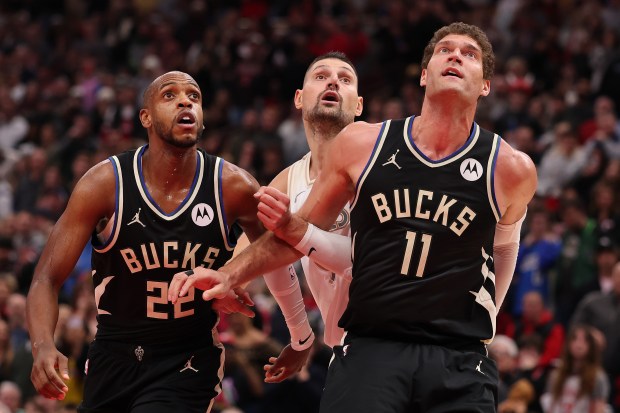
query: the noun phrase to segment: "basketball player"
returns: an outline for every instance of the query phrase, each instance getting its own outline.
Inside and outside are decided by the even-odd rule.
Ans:
[[[496,313],[504,299],[514,270],[522,221],[537,184],[535,166],[526,155],[513,149],[496,134],[482,129],[474,121],[478,99],[488,95],[494,67],[493,49],[485,34],[477,26],[455,23],[437,30],[424,51],[420,84],[426,89],[421,115],[375,124],[359,122],[347,126],[330,144],[322,171],[302,208],[294,216],[324,229],[330,226],[350,198],[353,267],[348,306],[339,323],[346,331],[343,346],[335,348],[321,404],[321,412],[398,412],[423,411],[496,412],[498,373],[484,346],[494,338]],[[275,236],[279,233],[302,240],[306,225],[299,225],[299,219],[293,219],[257,240],[251,247],[218,271],[202,269],[189,277],[181,272],[174,276],[169,294],[174,303],[183,298],[190,287],[202,288],[205,300],[224,295],[232,287],[276,264],[296,258],[298,251],[283,246],[276,255],[267,253],[283,243]]]
[[[296,91],[294,99],[295,107],[301,110],[310,152],[275,177],[267,191],[282,201],[277,212],[264,203],[264,213],[259,212],[259,216],[267,228],[271,226],[276,213],[289,213],[289,195],[291,211],[297,211],[305,201],[316,178],[321,170],[328,142],[332,139],[347,125],[353,122],[355,117],[361,114],[364,100],[358,94],[357,75],[352,63],[342,52],[330,52],[316,58],[309,66],[304,79],[303,88]],[[324,320],[324,342],[331,347],[340,344],[344,331],[337,324],[347,304],[351,265],[350,254],[332,254],[333,248],[314,248],[307,257],[302,257],[301,262],[307,282]],[[278,358],[271,358],[266,368],[266,382],[280,382],[302,368],[306,358],[297,353],[303,351],[312,345],[313,335],[309,325],[297,277],[290,277],[274,271],[263,276],[267,285],[282,310],[292,337],[291,344],[285,347]],[[349,208],[347,204],[328,232],[318,230],[313,238],[322,237],[336,243],[340,242],[345,250],[350,244]],[[302,244],[299,251],[306,252],[306,248]],[[289,267],[290,274],[294,274],[294,269]]]
[[[232,256],[238,225],[253,239],[265,230],[256,216],[256,201],[253,196],[258,188],[257,182],[245,171],[197,148],[197,141],[204,129],[201,91],[194,79],[183,72],[169,72],[154,80],[144,93],[144,106],[138,115],[149,136],[149,145],[111,157],[90,169],[80,180],[72,194],[66,210],[52,232],[37,267],[28,297],[27,308],[34,359],[31,377],[36,389],[46,398],[63,399],[68,389],[63,380],[68,380],[67,358],[56,349],[53,338],[58,312],[57,293],[92,233],[92,274],[98,313],[98,330],[88,354],[83,402],[79,412],[208,412],[219,389],[223,365],[223,349],[213,332],[218,317],[212,306],[193,290],[173,305],[167,301],[169,281],[176,272],[200,266],[217,269]]]

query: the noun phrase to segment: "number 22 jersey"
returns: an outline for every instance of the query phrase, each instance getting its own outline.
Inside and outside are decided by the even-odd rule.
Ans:
[[[197,166],[191,188],[182,203],[173,212],[165,213],[150,195],[142,171],[142,156],[149,146],[142,147],[110,158],[116,177],[116,207],[114,216],[108,226],[109,230],[102,242],[97,235],[93,236],[92,269],[98,315],[97,339],[107,339],[130,343],[158,345],[198,342],[202,338],[209,340],[217,320],[217,314],[211,307],[211,303],[203,300],[200,291],[193,288],[175,304],[168,302],[168,288],[174,273],[200,266],[216,269],[223,265],[231,256],[236,241],[225,219],[221,183],[223,160],[200,150],[196,150]]]

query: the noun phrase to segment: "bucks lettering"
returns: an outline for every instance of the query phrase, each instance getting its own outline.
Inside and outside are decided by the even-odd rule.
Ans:
[[[426,190],[411,191],[407,188],[397,188],[391,193],[378,193],[370,197],[380,223],[385,223],[394,218],[412,218],[431,220],[447,227],[454,232],[457,236],[461,236],[476,217],[476,213],[456,199],[444,194],[440,194]]]
[[[204,251],[203,244],[198,243],[171,241],[166,241],[160,244],[152,242],[140,245],[138,248],[126,248],[118,250],[131,273],[136,273],[146,270],[151,270],[161,268],[176,269],[193,268],[199,265],[210,269],[214,264],[220,252],[219,248],[209,246],[203,257],[198,251]]]

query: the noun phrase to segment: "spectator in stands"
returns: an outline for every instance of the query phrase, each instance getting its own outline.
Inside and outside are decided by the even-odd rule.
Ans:
[[[551,304],[549,295],[551,271],[555,266],[561,250],[561,241],[551,230],[549,211],[542,208],[538,209],[534,208],[528,211],[527,224],[527,232],[520,244],[515,273],[510,291],[512,306],[512,315],[521,316],[524,295],[531,291],[536,291],[540,293],[546,306]]]
[[[577,175],[587,160],[584,149],[580,146],[577,135],[573,127],[569,122],[565,121],[557,124],[554,128],[554,141],[551,146],[542,156],[538,170],[538,184],[537,195],[545,197],[558,197],[562,188],[568,185]]]
[[[561,202],[560,213],[564,231],[562,235],[562,249],[556,270],[556,278],[552,291],[556,317],[563,325],[567,325],[577,304],[583,296],[588,287],[596,277],[596,269],[594,260],[597,241],[596,222],[588,216],[582,202],[575,198],[571,200],[565,200]]]
[[[532,291],[524,295],[523,300],[523,309],[522,316],[515,321],[514,328],[508,331],[508,335],[518,342],[528,335],[535,334],[539,335],[543,340],[543,349],[540,358],[537,365],[544,368],[550,366],[552,362],[559,357],[564,340],[564,327],[553,319],[553,314],[545,307],[543,299],[540,292]]]
[[[559,365],[550,375],[546,391],[541,400],[542,407],[545,413],[588,412],[604,413],[609,392],[609,384],[608,379],[601,365],[601,350],[590,327],[577,325],[571,328],[562,352],[562,357]]]

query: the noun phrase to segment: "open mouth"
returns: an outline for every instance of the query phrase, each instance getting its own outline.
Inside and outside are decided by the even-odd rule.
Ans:
[[[463,76],[460,71],[456,69],[451,67],[446,69],[442,72],[442,76],[450,76],[459,78],[463,78]]]
[[[329,91],[323,94],[321,98],[321,101],[326,102],[331,102],[336,103],[340,101],[340,98],[337,92]]]
[[[196,120],[195,116],[193,113],[189,112],[181,112],[177,117],[177,123],[184,126],[191,126],[195,124]]]

